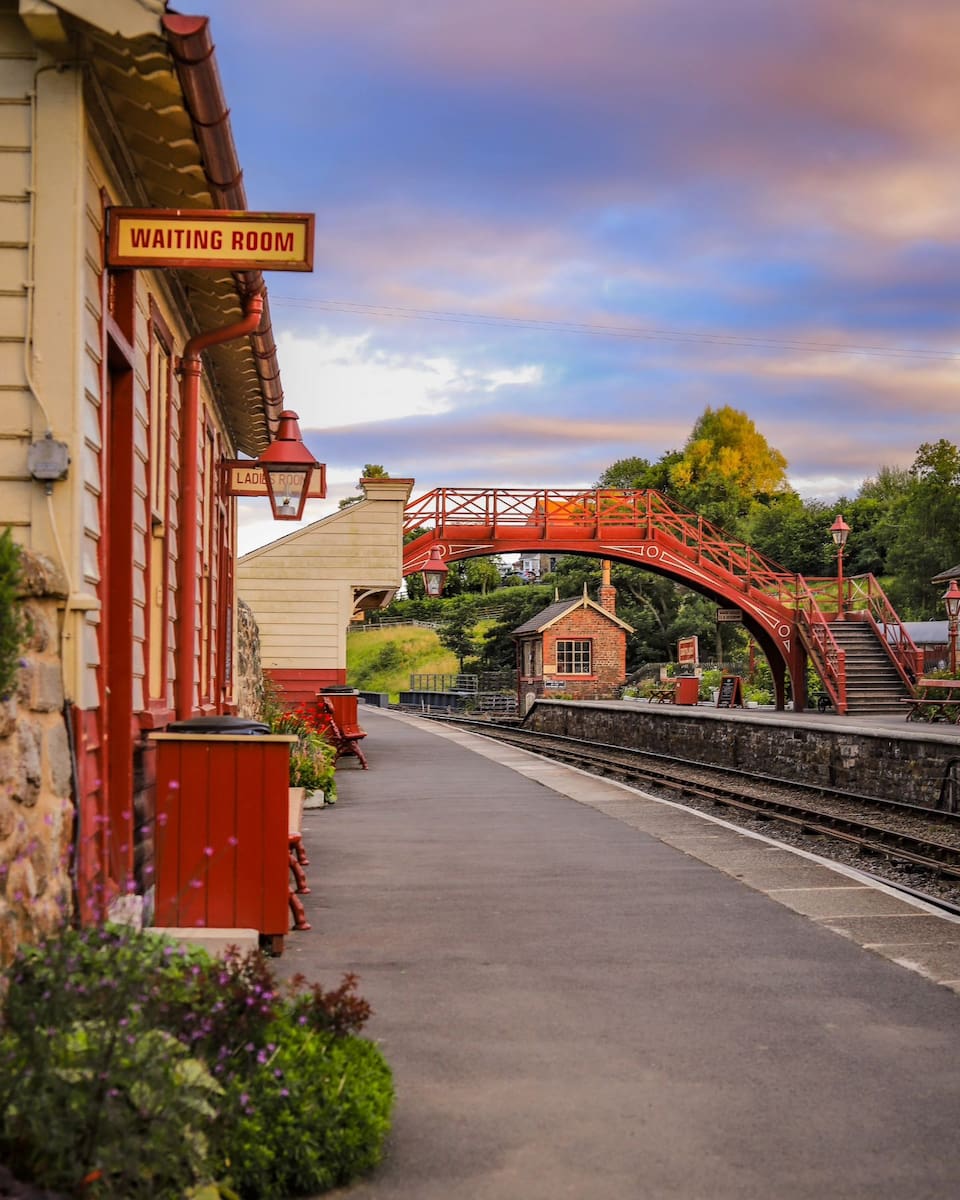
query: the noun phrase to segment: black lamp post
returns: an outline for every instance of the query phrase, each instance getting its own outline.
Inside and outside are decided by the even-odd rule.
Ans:
[[[843,616],[844,603],[843,558],[844,548],[850,529],[840,513],[830,528],[831,536],[837,549],[837,573],[838,587],[837,614],[838,618]]]
[[[439,545],[434,545],[422,570],[422,576],[424,583],[427,597],[441,597],[443,590],[448,568],[441,555]]]
[[[255,462],[263,470],[273,516],[277,520],[300,520],[308,493],[313,472],[319,465],[303,442],[298,423],[298,415],[289,409],[280,413],[277,436]]]
[[[957,675],[957,652],[958,618],[960,614],[960,590],[956,578],[952,578],[942,598],[947,610],[950,653],[950,668],[952,677]]]

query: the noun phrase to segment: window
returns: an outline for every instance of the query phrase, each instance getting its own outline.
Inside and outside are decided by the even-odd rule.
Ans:
[[[591,675],[591,640],[558,640],[556,644],[557,673],[565,675]]]

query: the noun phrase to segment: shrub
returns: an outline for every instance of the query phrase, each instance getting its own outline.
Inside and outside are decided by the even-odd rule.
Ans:
[[[13,540],[11,532],[8,527],[0,536],[0,699],[8,696],[13,688],[19,663],[20,652],[27,635],[26,621],[17,596],[21,575],[20,549]]]
[[[230,1086],[229,1098],[239,1117],[222,1127],[219,1169],[244,1200],[280,1200],[341,1185],[379,1162],[394,1100],[391,1073],[377,1046],[360,1038],[317,1032],[287,1017],[279,1025],[277,1050],[249,1076],[237,1077]]]
[[[7,974],[0,1030],[0,1159],[27,1181],[103,1199],[229,1195],[228,1183],[245,1198],[295,1195],[340,1184],[379,1159],[393,1099],[390,1071],[376,1047],[356,1036],[371,1014],[369,1004],[356,994],[356,977],[349,975],[329,992],[299,976],[280,984],[268,959],[256,952],[214,959],[200,949],[186,950],[148,931],[110,928],[65,932],[38,947],[21,949]]]
[[[221,1089],[203,1063],[170,1032],[154,1026],[150,1018],[157,999],[151,978],[176,951],[159,939],[94,930],[82,935],[71,931],[41,947],[20,951],[11,968],[0,1036],[0,1157],[20,1177],[48,1187],[72,1191],[84,1185],[88,1195],[106,1198],[179,1198],[190,1185],[210,1181],[208,1132],[217,1113],[215,1102]]]

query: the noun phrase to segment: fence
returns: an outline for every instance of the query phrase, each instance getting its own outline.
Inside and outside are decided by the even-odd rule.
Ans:
[[[408,688],[412,691],[468,693],[472,694],[481,693],[515,692],[517,687],[517,677],[514,669],[495,672],[482,672],[478,674],[436,674],[430,673],[410,674]]]

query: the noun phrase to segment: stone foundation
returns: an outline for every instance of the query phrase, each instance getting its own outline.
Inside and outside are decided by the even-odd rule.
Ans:
[[[67,585],[58,568],[42,557],[24,550],[21,600],[30,628],[13,694],[0,700],[0,964],[9,962],[18,945],[34,942],[61,927],[72,915],[70,864],[74,814],[72,757],[65,718],[61,660],[59,650],[59,613],[67,594]]]
[[[261,714],[264,697],[264,688],[261,662],[259,629],[252,610],[241,598],[237,600],[237,653],[235,695],[238,716],[256,719]]]

